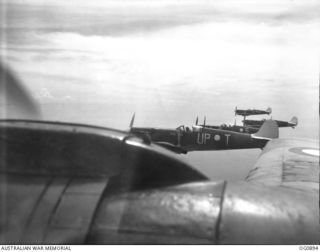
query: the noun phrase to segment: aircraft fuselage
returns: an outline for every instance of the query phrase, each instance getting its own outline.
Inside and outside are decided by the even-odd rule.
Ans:
[[[247,127],[254,127],[259,128],[263,124],[265,120],[249,120],[245,119],[247,120],[243,120],[244,125]],[[277,122],[278,127],[294,127],[297,125],[291,122],[275,120],[276,124]]]
[[[259,110],[252,109],[248,110],[237,110],[235,111],[237,115],[245,116],[256,115],[270,114],[270,112],[269,111]]]
[[[268,140],[254,139],[250,134],[244,133],[240,133],[227,130],[208,128],[200,128],[197,130],[179,130],[171,129],[173,130],[148,128],[132,128],[131,131],[134,135],[148,137],[150,141],[172,150],[176,149],[175,152],[180,152],[217,150],[237,149],[252,148],[263,148],[267,141]]]

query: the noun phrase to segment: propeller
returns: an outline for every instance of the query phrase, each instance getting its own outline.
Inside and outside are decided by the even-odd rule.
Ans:
[[[12,71],[7,67],[5,67],[0,61],[0,118],[31,119],[40,119],[41,116],[38,104],[34,100],[27,90],[25,89],[20,81]]]
[[[198,117],[197,115],[195,125],[198,125]]]
[[[266,111],[269,116],[272,112],[272,110],[269,106]]]
[[[237,111],[237,105],[235,108],[234,115],[235,119],[234,120],[234,125],[236,125]]]
[[[150,144],[151,142],[151,137],[149,133],[147,132],[145,132],[141,131],[138,137],[140,137],[143,141],[146,144]],[[132,131],[133,126],[135,118],[135,113],[134,113],[130,122],[129,127],[128,133],[132,133],[134,134],[137,132]]]
[[[203,126],[202,124],[201,128],[201,132],[203,132],[204,129],[206,124],[206,116],[204,116]]]
[[[133,115],[129,126],[130,129],[130,131],[133,126],[135,117],[135,112]]]

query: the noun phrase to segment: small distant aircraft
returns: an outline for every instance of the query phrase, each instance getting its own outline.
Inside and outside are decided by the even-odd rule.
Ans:
[[[237,125],[236,124],[232,125],[223,124],[219,125],[199,125],[199,126],[208,128],[213,129],[219,129],[237,132],[244,133],[254,134],[254,133],[258,132],[263,123],[267,120],[266,119],[258,120],[249,120],[245,119],[241,122],[243,122],[243,126]],[[290,127],[295,128],[298,124],[298,118],[294,116],[288,123],[287,121],[273,120],[277,123],[278,127]],[[196,119],[196,125],[197,123],[198,119],[197,121]]]
[[[294,116],[289,122],[285,121],[283,121],[275,120],[279,128],[280,127],[290,127],[295,128],[298,124],[298,118]],[[265,119],[259,120],[249,120],[245,119],[244,121],[243,119],[243,124],[245,127],[260,128],[260,126],[264,123]]]
[[[267,114],[267,115],[271,114],[272,110],[269,106],[266,110],[247,109],[245,110],[239,109],[238,110],[236,106],[235,111],[235,115],[238,115],[246,117],[246,116],[255,115],[262,115]]]
[[[133,115],[130,125],[130,133],[159,145],[176,153],[181,153],[185,154],[190,151],[198,151],[219,150],[236,149],[259,148],[263,148],[268,141],[274,138],[278,138],[278,125],[272,120],[266,120],[263,124],[260,129],[255,131],[255,134],[252,134],[244,132],[238,132],[228,129],[215,128],[205,127],[205,120],[203,125],[194,125],[191,129],[182,125],[174,129],[152,128],[133,127],[135,115]]]

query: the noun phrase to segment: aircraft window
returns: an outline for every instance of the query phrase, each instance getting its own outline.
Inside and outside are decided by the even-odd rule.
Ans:
[[[184,125],[182,125],[178,127],[177,130],[181,131],[185,131],[185,129]]]

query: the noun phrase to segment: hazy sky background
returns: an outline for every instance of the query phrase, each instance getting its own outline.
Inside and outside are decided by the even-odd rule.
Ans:
[[[320,2],[315,0],[208,1],[194,0],[190,1],[132,0],[103,1],[1,0],[0,45],[0,59],[13,69],[40,105],[43,119],[92,124],[128,130],[131,115],[136,112],[135,126],[153,126],[174,128],[182,124],[192,126],[197,115],[201,117],[206,115],[208,124],[234,123],[234,107],[264,109],[272,106],[274,119],[288,120],[294,115],[299,118],[299,126],[295,129],[281,129],[279,137],[305,137],[319,139],[319,82]],[[225,178],[232,180],[244,178],[258,157],[260,150],[242,150],[238,151],[203,152],[191,153],[182,157],[215,180]],[[7,117],[2,111],[2,117]]]

